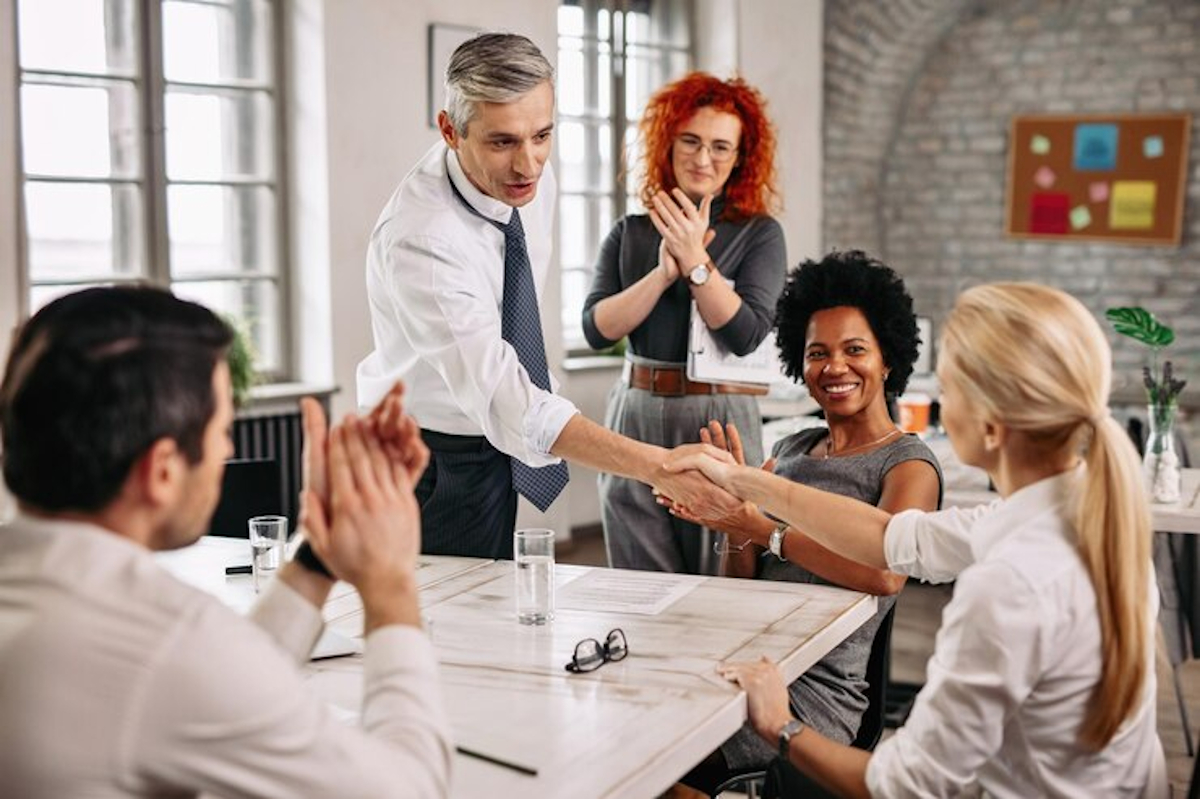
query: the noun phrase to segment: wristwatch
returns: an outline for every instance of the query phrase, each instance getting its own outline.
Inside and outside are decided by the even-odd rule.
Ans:
[[[786,532],[789,527],[788,523],[780,523],[772,532],[769,538],[768,545],[769,551],[781,561],[785,561],[786,559],[783,554],[783,545]]]
[[[779,734],[779,754],[782,759],[788,760],[789,746],[790,740],[804,729],[805,725],[800,720],[793,718],[784,725]]]
[[[293,560],[297,562],[307,570],[331,579],[336,579],[325,564],[318,557],[308,541],[304,540],[297,549],[293,556]]]
[[[708,280],[710,276],[710,270],[706,262],[697,265],[691,270],[688,276],[691,283],[696,286],[704,285]]]

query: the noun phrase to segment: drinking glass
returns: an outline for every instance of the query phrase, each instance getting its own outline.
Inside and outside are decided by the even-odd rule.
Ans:
[[[554,618],[554,531],[546,529],[524,529],[514,532],[514,555],[516,610],[519,623],[527,625],[544,625]]]
[[[252,517],[248,520],[250,542],[252,551],[252,568],[254,589],[257,594],[283,563],[288,531],[288,518],[283,516],[268,515]]]

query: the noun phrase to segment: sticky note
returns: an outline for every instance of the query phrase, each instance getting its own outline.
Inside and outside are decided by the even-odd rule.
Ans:
[[[1143,153],[1146,158],[1151,159],[1159,158],[1163,155],[1164,149],[1163,140],[1161,136],[1153,135],[1155,136],[1148,136],[1143,139]]]
[[[1065,234],[1068,230],[1068,210],[1070,202],[1068,194],[1062,193],[1036,192],[1031,196],[1029,228],[1031,233],[1050,234]]]
[[[1111,199],[1109,213],[1109,228],[1116,230],[1151,230],[1154,226],[1157,183],[1150,181],[1115,181],[1112,185]]]
[[[1051,142],[1045,135],[1035,134],[1030,141],[1030,150],[1033,154],[1040,155],[1044,155],[1049,153],[1051,149]]]
[[[1090,123],[1077,125],[1074,132],[1073,167],[1079,171],[1102,171],[1116,169],[1118,129],[1115,124],[1107,123],[1099,124]]]
[[[1037,185],[1043,189],[1047,189],[1053,186],[1056,180],[1056,175],[1050,167],[1042,165],[1034,175],[1034,180]]]
[[[1072,230],[1079,230],[1088,227],[1092,221],[1092,217],[1090,211],[1086,205],[1080,205],[1072,209],[1069,215],[1069,219]]]
[[[1098,203],[1106,201],[1109,196],[1109,187],[1107,182],[1100,181],[1089,184],[1089,198],[1091,202]]]

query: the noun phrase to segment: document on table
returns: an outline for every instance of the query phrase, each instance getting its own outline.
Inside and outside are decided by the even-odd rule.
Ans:
[[[614,612],[656,616],[696,588],[704,580],[695,576],[648,572],[632,572],[604,569],[597,569],[573,580],[557,592],[555,604],[560,609]]]

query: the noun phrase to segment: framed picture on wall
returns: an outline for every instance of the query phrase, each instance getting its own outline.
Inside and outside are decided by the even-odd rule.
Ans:
[[[442,110],[444,103],[444,85],[445,69],[455,49],[480,32],[479,28],[438,23],[428,25],[428,61],[427,118],[429,127],[436,128],[438,113]]]

